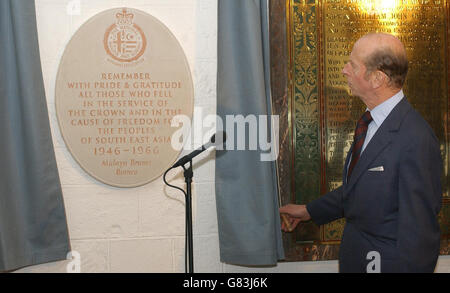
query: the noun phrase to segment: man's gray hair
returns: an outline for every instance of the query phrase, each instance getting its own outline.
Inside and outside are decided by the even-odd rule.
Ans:
[[[401,53],[395,54],[391,48],[383,47],[375,50],[364,62],[368,73],[378,70],[384,72],[389,78],[392,85],[398,88],[400,88],[404,85],[406,78],[408,70],[408,61],[405,55]]]

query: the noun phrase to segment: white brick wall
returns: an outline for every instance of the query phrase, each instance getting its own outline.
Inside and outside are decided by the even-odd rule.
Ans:
[[[51,126],[59,172],[62,184],[72,248],[81,254],[81,272],[184,272],[184,196],[178,191],[165,187],[161,178],[139,188],[124,189],[114,188],[98,182],[83,171],[70,155],[61,137],[55,113],[54,98],[55,81],[60,59],[67,43],[78,28],[89,18],[106,9],[126,6],[142,10],[158,18],[174,33],[185,51],[192,71],[195,87],[195,107],[201,107],[203,117],[216,111],[216,84],[217,0],[81,0],[81,15],[70,15],[65,12],[69,0],[36,0],[36,6],[41,58]],[[253,268],[228,265],[220,262],[214,187],[214,153],[204,153],[194,161],[194,255],[196,272],[337,272],[337,261],[292,263],[282,263],[275,267]],[[18,272],[66,272],[67,260],[23,269]],[[450,257],[440,257],[437,272],[450,272]],[[168,177],[179,186],[184,186],[182,174],[174,172]]]
[[[60,133],[56,118],[54,90],[58,66],[66,45],[77,30],[83,23],[96,14],[107,9],[126,6],[142,10],[154,16],[164,23],[173,33],[185,51],[192,72],[195,88],[195,107],[201,107],[201,116],[215,114],[216,100],[216,73],[217,0],[129,0],[125,1],[113,0],[80,0],[80,15],[67,15],[67,5],[78,1],[60,0],[36,0],[36,7],[41,58],[53,140],[66,208],[70,236],[73,249],[81,254],[81,272],[184,272],[185,199],[183,194],[179,191],[166,187],[160,178],[142,187],[125,189],[111,187],[97,181],[85,173],[68,152]],[[205,153],[196,159],[194,165],[193,208],[195,243],[195,263],[197,271],[207,271],[222,272],[223,266],[219,260],[217,225],[214,190],[214,153]],[[64,261],[22,269],[21,272],[65,272],[68,261]],[[184,180],[180,171],[172,171],[168,177],[172,183],[184,188]]]

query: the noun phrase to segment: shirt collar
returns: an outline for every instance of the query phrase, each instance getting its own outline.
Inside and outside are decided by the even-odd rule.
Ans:
[[[374,122],[375,122],[378,127],[383,123],[386,118],[397,104],[401,101],[404,96],[403,90],[401,90],[393,96],[371,110],[367,109],[370,112]]]

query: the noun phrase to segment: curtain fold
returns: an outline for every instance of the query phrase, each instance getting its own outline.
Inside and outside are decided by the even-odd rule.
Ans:
[[[1,0],[0,6],[0,158],[0,271],[8,271],[31,265],[65,259],[70,247],[64,205],[51,136],[42,75],[36,25],[35,4],[33,0]]]
[[[261,150],[249,150],[248,145],[245,151],[232,150],[216,151],[216,197],[221,261],[229,264],[266,266],[276,264],[278,260],[284,258],[278,209],[278,193],[275,161],[261,161]],[[246,117],[250,115],[271,115],[268,4],[267,0],[219,0],[218,19],[218,65],[217,88],[217,113],[224,123],[224,129],[231,127],[225,123],[227,115],[242,115]],[[255,137],[246,128],[247,141]],[[235,149],[238,137],[236,130],[234,135]],[[270,118],[267,125],[270,127]],[[270,139],[270,128],[268,136]]]

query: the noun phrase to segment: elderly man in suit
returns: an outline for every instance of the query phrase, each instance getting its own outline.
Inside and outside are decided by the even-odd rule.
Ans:
[[[302,221],[313,220],[316,224],[321,225],[345,217],[346,223],[340,248],[339,265],[340,272],[366,272],[372,264],[373,257],[379,256],[380,272],[433,272],[439,255],[440,235],[438,216],[441,205],[441,182],[442,162],[438,141],[429,125],[425,121],[411,106],[404,95],[402,89],[408,69],[408,63],[404,46],[397,37],[387,34],[373,33],[364,36],[355,43],[348,62],[341,71],[346,77],[353,95],[357,96],[367,105],[367,110],[358,122],[355,132],[354,141],[346,159],[342,186],[315,200],[306,205],[287,205],[280,208],[280,213],[289,222],[281,224],[284,231],[291,231]]]

